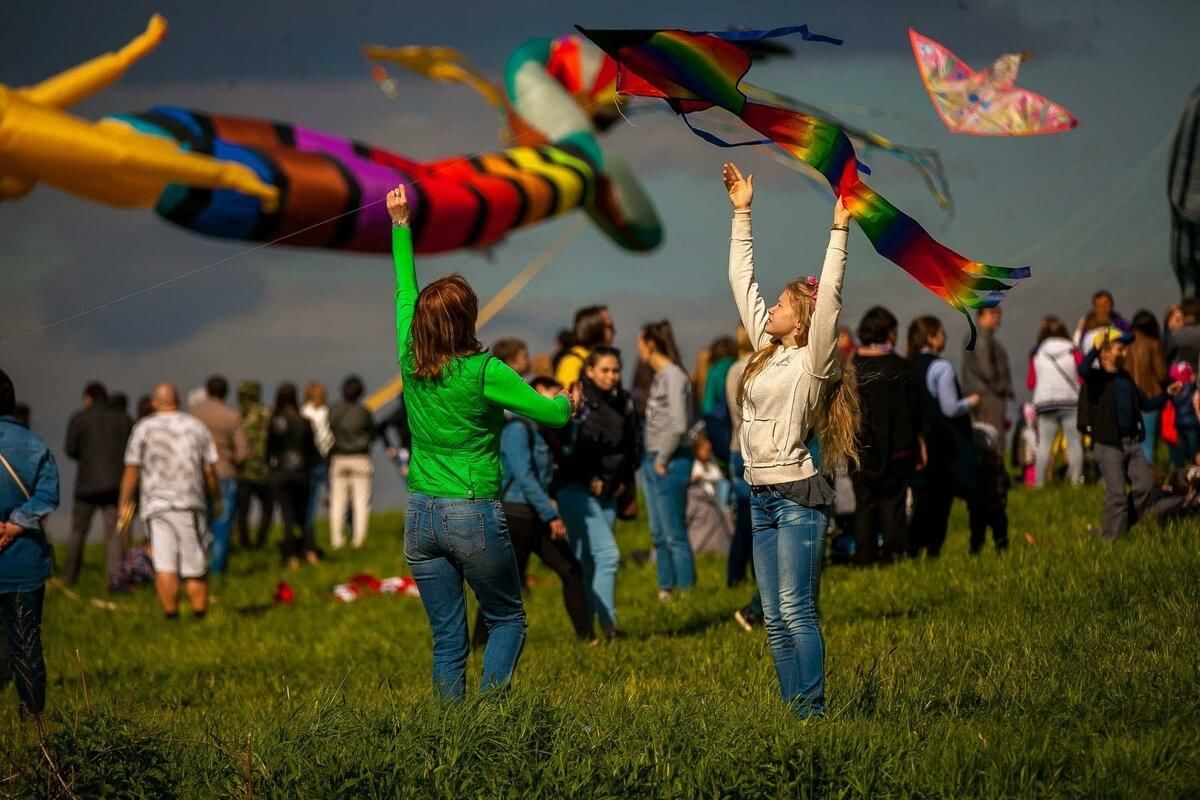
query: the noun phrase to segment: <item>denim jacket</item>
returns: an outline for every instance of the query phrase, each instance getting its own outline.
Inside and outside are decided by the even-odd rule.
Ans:
[[[541,520],[548,522],[558,519],[559,515],[549,496],[549,489],[554,475],[554,463],[549,445],[531,422],[512,417],[504,424],[500,436],[500,444],[502,471],[501,482],[501,502],[533,506]],[[530,447],[531,440],[533,444],[532,453]]]
[[[33,591],[41,587],[51,572],[51,553],[42,524],[42,519],[59,506],[59,475],[53,456],[41,438],[27,430],[10,417],[0,417],[0,451],[31,495],[28,499],[6,470],[0,465],[0,520],[20,525],[25,531],[0,552],[0,593]]]

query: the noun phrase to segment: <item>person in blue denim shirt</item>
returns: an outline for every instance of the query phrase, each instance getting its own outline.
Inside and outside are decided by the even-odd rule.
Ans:
[[[13,416],[15,408],[15,388],[9,376],[0,370],[0,495],[0,616],[9,640],[9,667],[16,684],[21,716],[27,718],[39,715],[45,708],[46,672],[41,643],[41,628],[45,583],[51,572],[51,551],[43,526],[43,519],[59,506],[59,476],[54,458],[42,439],[23,427]]]
[[[542,432],[526,419],[510,414],[500,433],[501,477],[501,501],[521,584],[524,588],[530,555],[535,554],[561,579],[564,605],[577,637],[589,642],[595,638],[589,613],[583,578],[583,569],[573,552],[567,538],[567,529],[550,492],[555,473],[554,455]],[[539,377],[529,382],[540,393],[551,399],[561,393],[561,387],[552,378]],[[484,647],[488,639],[487,627],[480,609],[476,616],[472,642],[474,648]],[[506,361],[516,371],[518,367]]]

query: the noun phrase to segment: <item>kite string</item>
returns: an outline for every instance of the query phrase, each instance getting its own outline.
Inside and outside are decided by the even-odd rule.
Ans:
[[[108,300],[40,327],[27,330],[0,342],[0,349],[23,339],[40,334],[88,315],[190,277],[267,247],[275,245],[306,232],[351,215],[386,201],[386,197],[370,202],[274,239],[254,246],[139,289],[122,296]],[[447,163],[440,168],[410,180],[411,185],[415,185],[444,171],[491,151],[489,148]],[[503,148],[518,141],[522,136],[513,135],[499,143],[498,147]],[[598,100],[581,107],[581,111],[586,112],[605,101]]]
[[[1109,189],[1102,193],[1090,204],[1084,207],[1074,214],[1065,222],[1059,224],[1033,245],[1024,250],[1023,259],[1027,261],[1033,260],[1033,254],[1041,251],[1058,241],[1064,230],[1074,227],[1081,223],[1086,223],[1090,219],[1095,222],[1094,214],[1108,204],[1113,197],[1117,196],[1137,181],[1138,177],[1146,175],[1146,169],[1161,150],[1170,140],[1173,131],[1168,131],[1161,141],[1147,153],[1116,181],[1109,185]],[[1102,219],[1098,224],[1102,228],[1106,221]]]

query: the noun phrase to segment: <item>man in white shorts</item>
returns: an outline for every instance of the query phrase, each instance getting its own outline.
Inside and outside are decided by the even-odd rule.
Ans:
[[[179,411],[179,393],[173,385],[164,383],[157,386],[152,396],[155,413],[141,420],[134,426],[125,454],[125,468],[121,484],[120,503],[122,521],[132,518],[135,489],[140,485],[140,513],[150,537],[157,591],[163,611],[168,619],[177,619],[179,604],[179,581],[183,580],[191,609],[198,619],[206,613],[210,508],[219,515],[220,493],[215,466],[218,459],[215,443],[206,426],[194,417]]]

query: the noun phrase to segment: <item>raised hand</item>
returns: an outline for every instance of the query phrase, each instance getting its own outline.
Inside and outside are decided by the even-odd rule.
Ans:
[[[570,386],[566,393],[571,405],[572,411],[572,415],[578,414],[580,408],[583,400],[583,386],[580,380]]]
[[[404,185],[400,185],[388,193],[386,200],[387,208],[389,215],[395,224],[408,226],[410,210]]]
[[[833,215],[833,223],[835,227],[848,227],[851,217],[849,212],[844,204],[843,199],[839,197],[835,203]]]
[[[736,165],[731,162],[724,164],[722,175],[730,200],[735,210],[749,210],[752,203],[754,190],[753,185],[753,175],[744,178]]]

